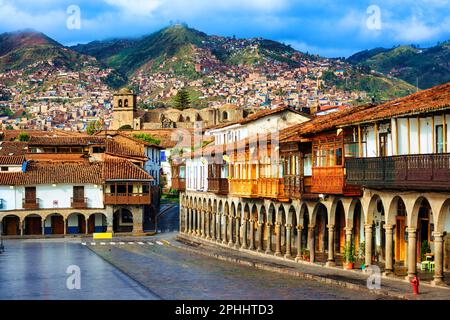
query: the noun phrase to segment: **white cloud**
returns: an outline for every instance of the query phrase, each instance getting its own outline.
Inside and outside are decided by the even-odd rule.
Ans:
[[[127,14],[134,15],[148,15],[152,14],[155,10],[159,8],[163,1],[161,0],[104,0],[107,4],[118,7],[122,10]]]

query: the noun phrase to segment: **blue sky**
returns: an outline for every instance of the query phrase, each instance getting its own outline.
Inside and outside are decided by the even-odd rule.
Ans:
[[[0,0],[0,33],[29,28],[41,31],[63,44],[68,45],[115,37],[135,37],[151,33],[174,22],[183,22],[192,27],[210,34],[243,37],[262,37],[288,43],[297,49],[329,57],[348,56],[358,51],[379,46],[388,47],[401,44],[417,44],[424,47],[450,39],[450,0],[400,0],[396,1],[380,0],[367,1],[315,0],[310,1],[302,0],[96,0]],[[80,7],[81,29],[67,29],[67,20],[71,18],[67,11],[70,4]]]

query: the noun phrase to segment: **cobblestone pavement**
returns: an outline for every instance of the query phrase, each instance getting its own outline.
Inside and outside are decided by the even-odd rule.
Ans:
[[[382,297],[359,291],[355,291],[337,286],[320,283],[316,281],[297,278],[222,261],[187,251],[172,245],[143,245],[126,243],[126,245],[104,245],[86,246],[143,285],[159,296],[164,299],[229,299],[233,300],[248,299],[298,299],[302,300],[313,299],[378,299]],[[161,236],[173,243],[176,233]],[[141,239],[144,243],[148,239]]]
[[[145,288],[80,244],[80,240],[48,239],[39,240],[5,240],[5,252],[0,255],[0,300],[13,300],[31,299],[35,300],[82,299],[88,300],[95,299],[130,299],[134,300],[143,299],[160,299],[157,295],[151,293]],[[67,290],[66,282],[70,274],[65,273],[69,265],[76,265],[80,267],[81,275],[81,290]]]

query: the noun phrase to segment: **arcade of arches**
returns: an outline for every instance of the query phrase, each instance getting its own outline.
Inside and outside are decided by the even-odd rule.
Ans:
[[[144,206],[144,208],[130,208],[126,207],[110,208],[107,207],[106,210],[82,210],[76,211],[68,209],[61,209],[53,211],[47,210],[40,210],[35,212],[29,211],[25,211],[0,212],[1,234],[5,236],[31,236],[54,235],[76,235],[91,234],[100,232],[129,233],[141,233],[147,231],[152,231],[156,229],[156,209],[151,206]]]
[[[251,250],[299,261],[304,260],[334,266],[341,264],[345,245],[354,245],[355,251],[360,263],[367,265],[377,264],[388,275],[393,273],[405,275],[409,279],[415,275],[425,255],[434,257],[433,284],[444,285],[444,272],[450,270],[450,240],[448,234],[450,227],[450,195],[434,193],[397,193],[366,190],[363,196],[358,198],[336,197],[330,196],[320,202],[293,200],[289,203],[281,203],[268,200],[231,197],[188,191],[180,195],[180,232],[188,236],[194,236],[242,250]]]

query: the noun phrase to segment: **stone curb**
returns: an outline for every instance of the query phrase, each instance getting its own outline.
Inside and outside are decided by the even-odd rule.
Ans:
[[[181,248],[188,251],[206,256],[215,258],[222,261],[225,261],[247,266],[267,271],[270,271],[293,276],[308,280],[312,280],[334,285],[350,289],[368,292],[377,295],[391,297],[404,300],[411,299],[406,295],[382,289],[378,290],[371,290],[364,286],[344,281],[337,280],[304,272],[286,269],[290,267],[286,265],[286,268],[269,266],[269,265],[263,263],[248,261],[244,256],[242,259],[230,257],[223,254],[215,253],[203,250],[198,250],[186,247]],[[177,241],[184,240],[185,242],[196,243],[201,245],[206,244],[212,247],[214,245],[200,239],[193,239],[184,235],[177,235]]]

